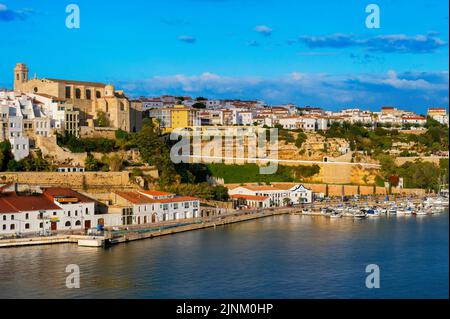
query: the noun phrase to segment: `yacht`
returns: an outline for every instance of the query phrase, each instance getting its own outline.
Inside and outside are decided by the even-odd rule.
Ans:
[[[359,219],[367,217],[367,215],[365,211],[363,210],[359,210],[353,214],[354,218]]]
[[[370,218],[376,217],[380,217],[380,213],[375,209],[369,209],[366,211],[367,217],[372,217]]]

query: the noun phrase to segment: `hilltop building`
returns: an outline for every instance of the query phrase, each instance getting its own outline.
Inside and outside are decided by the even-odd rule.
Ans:
[[[97,119],[100,111],[107,115],[111,127],[127,131],[131,131],[130,118],[130,103],[123,91],[117,90],[111,85],[98,82],[92,82],[44,78],[40,79],[36,77],[29,79],[29,70],[25,63],[17,63],[14,69],[14,91],[24,93],[44,94],[46,95],[73,105],[75,109],[79,111],[79,119],[82,125],[87,125],[88,121]]]

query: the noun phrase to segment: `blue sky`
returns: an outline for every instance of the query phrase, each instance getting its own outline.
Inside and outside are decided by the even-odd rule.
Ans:
[[[16,62],[27,62],[32,76],[36,71],[38,77],[49,77],[110,82],[126,90],[129,95],[181,94],[195,96],[203,95],[219,98],[259,98],[271,103],[296,103],[302,105],[318,105],[331,109],[352,106],[376,109],[383,105],[394,105],[423,111],[428,106],[448,106],[448,1],[405,1],[401,0],[367,1],[352,0],[342,1],[323,0],[307,1],[223,0],[105,1],[0,0],[0,36],[2,43],[0,54],[0,87],[12,87],[12,70]],[[381,27],[377,29],[367,29],[365,23],[366,15],[365,8],[368,3],[375,3],[380,7]],[[65,25],[66,16],[65,7],[71,3],[77,4],[81,12],[81,29],[68,29]]]

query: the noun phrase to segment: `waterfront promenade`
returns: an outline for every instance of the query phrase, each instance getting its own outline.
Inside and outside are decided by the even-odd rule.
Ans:
[[[107,229],[102,236],[87,236],[77,233],[72,233],[59,234],[52,236],[20,238],[4,239],[0,240],[0,248],[55,244],[72,243],[84,246],[90,246],[97,247],[111,245],[172,234],[201,229],[220,226],[240,222],[282,214],[292,213],[298,210],[298,208],[290,207],[260,210],[234,210],[224,214],[200,218],[188,219],[181,221],[163,222],[159,223],[129,226],[114,227],[114,229]]]

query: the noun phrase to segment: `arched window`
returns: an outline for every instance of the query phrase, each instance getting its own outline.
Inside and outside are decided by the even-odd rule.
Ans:
[[[120,102],[120,111],[124,111],[125,109],[124,103],[122,102]]]
[[[85,214],[88,215],[89,213],[89,211],[87,207],[85,210]]]
[[[76,99],[80,99],[81,97],[81,91],[78,87],[76,90],[75,88],[75,97]]]
[[[96,91],[96,97],[97,99],[101,98],[101,92],[100,91]]]
[[[43,228],[43,224],[42,221],[39,225],[40,228]]]
[[[78,219],[75,224],[75,226],[80,226],[81,224],[81,223]]]
[[[10,230],[14,230],[15,228],[15,224],[11,224],[10,226]]]
[[[90,89],[86,89],[86,93],[85,91],[86,95],[86,99],[89,100],[91,99],[91,90]]]
[[[28,223],[25,224],[25,229],[29,229],[30,228],[30,224]]]
[[[38,92],[38,88],[36,87],[34,87],[34,92],[37,93]]]
[[[65,223],[65,227],[70,227],[71,225],[70,221],[68,221]]]

